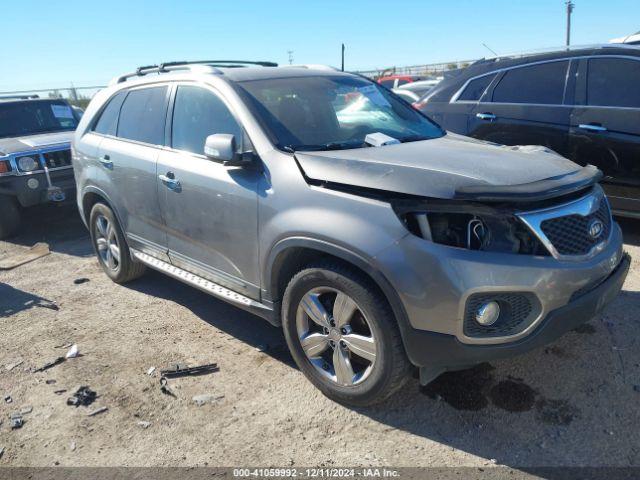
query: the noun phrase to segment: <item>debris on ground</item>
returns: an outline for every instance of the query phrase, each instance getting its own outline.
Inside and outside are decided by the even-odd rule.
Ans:
[[[54,379],[48,379],[44,382],[48,385],[55,384],[56,382],[56,380]]]
[[[147,370],[146,374],[149,376],[150,376],[155,372],[156,368],[157,367],[151,367]]]
[[[64,362],[66,360],[65,357],[57,357],[57,358],[44,364],[44,365],[34,370],[34,372],[41,372],[49,369]]]
[[[12,413],[10,416],[10,427],[12,430],[21,428],[23,426],[24,422],[22,415],[19,413]]]
[[[10,371],[19,366],[23,363],[23,360],[21,359],[7,364],[5,365],[5,369],[8,371]]]
[[[87,406],[94,402],[97,397],[97,393],[89,388],[88,386],[81,386],[73,395],[67,399],[67,405],[69,405],[77,407],[81,405],[83,406]]]
[[[192,398],[193,401],[199,406],[201,406],[208,403],[213,403],[218,400],[224,398],[224,395],[217,396],[209,394],[200,394],[202,395],[197,395]]]
[[[139,421],[138,420],[137,425],[144,429],[146,429],[150,427],[151,426],[151,422],[147,421]]]
[[[88,413],[87,412],[87,416],[94,416],[107,411],[108,409],[108,407],[101,407],[99,408],[94,410]]]
[[[75,344],[73,344],[68,351],[66,355],[66,359],[68,359],[75,358],[79,356],[79,350],[77,345]]]
[[[175,378],[185,376],[189,376],[204,375],[210,373],[218,372],[219,370],[217,363],[208,364],[199,366],[189,367],[179,364],[161,370],[161,375],[166,378]]]
[[[172,397],[177,398],[177,397],[168,385],[168,383],[167,379],[163,376],[160,380],[160,385],[161,385],[160,389],[162,393]]]
[[[70,444],[70,449],[71,451],[75,451],[76,449],[76,442],[74,441],[73,440]]]
[[[0,459],[1,459],[4,453],[4,449],[5,451],[4,447],[0,447]]]
[[[20,410],[20,414],[23,415],[31,413],[33,410],[32,406],[25,406]]]
[[[54,394],[59,395],[63,394],[63,393],[67,392],[67,389],[58,389],[60,390],[56,390],[55,389]]]
[[[76,285],[78,285],[86,283],[90,281],[88,278],[82,277],[83,278],[79,278],[75,279],[73,283]]]
[[[70,342],[68,342],[63,344],[55,346],[54,348],[58,349],[59,348],[63,348],[67,349],[71,347],[74,344]]]
[[[50,253],[48,244],[44,243],[36,243],[35,245],[28,249],[18,251],[11,255],[5,256],[0,260],[0,270],[9,270],[25,264],[47,255]]]
[[[4,398],[5,403],[12,403],[12,399],[11,395],[6,395]]]
[[[55,302],[45,301],[47,302],[42,302],[35,304],[35,306],[48,309],[55,311],[59,311],[59,306],[54,303]]]

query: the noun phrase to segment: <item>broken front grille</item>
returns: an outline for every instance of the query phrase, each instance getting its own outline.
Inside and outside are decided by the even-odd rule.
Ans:
[[[58,151],[47,152],[42,154],[46,165],[50,169],[57,168],[66,167],[71,165],[71,150],[60,150]]]
[[[541,223],[541,229],[560,255],[587,255],[594,246],[608,239],[611,228],[611,218],[608,203],[604,197],[600,201],[600,207],[592,214],[585,216],[575,214],[546,220]]]

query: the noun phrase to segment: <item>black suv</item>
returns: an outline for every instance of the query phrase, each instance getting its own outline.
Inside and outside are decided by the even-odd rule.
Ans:
[[[593,164],[604,172],[603,184],[616,214],[640,217],[640,46],[610,44],[513,58],[501,58],[479,61],[440,83],[417,107],[450,131],[505,145],[543,145],[582,165]]]

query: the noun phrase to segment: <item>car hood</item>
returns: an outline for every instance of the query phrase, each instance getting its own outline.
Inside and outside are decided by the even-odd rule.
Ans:
[[[306,177],[312,180],[420,196],[447,199],[456,198],[461,192],[488,191],[495,187],[507,192],[512,186],[525,193],[527,184],[540,186],[542,181],[552,179],[556,190],[564,184],[573,184],[578,176],[584,176],[583,168],[546,148],[538,146],[502,146],[449,133],[442,137],[430,140],[385,146],[333,151],[307,152],[296,152],[295,156]]]
[[[62,132],[49,133],[7,138],[0,138],[0,156],[29,151],[65,143],[70,143],[73,136],[74,131]]]

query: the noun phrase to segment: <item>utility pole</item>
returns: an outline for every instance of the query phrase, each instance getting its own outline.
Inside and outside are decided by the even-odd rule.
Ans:
[[[570,46],[571,23],[571,15],[575,6],[572,0],[566,0],[565,2],[567,10],[567,17],[566,38],[566,47]]]
[[[345,51],[345,47],[344,43],[342,43],[341,48],[341,71],[344,71],[344,65]]]
[[[293,63],[293,55],[294,51],[292,50],[287,50],[288,58],[289,65],[292,65]]]

